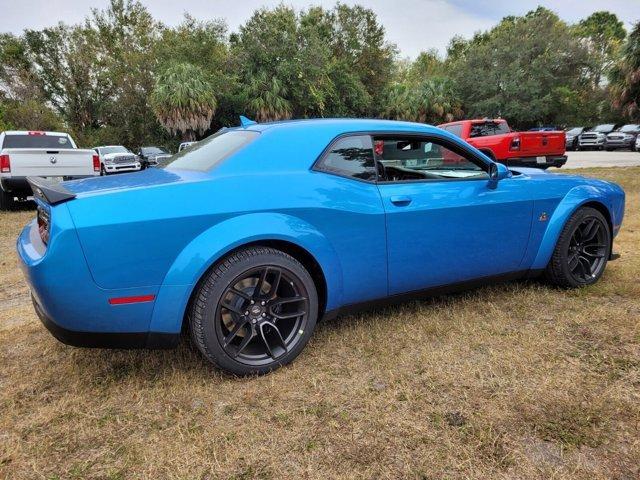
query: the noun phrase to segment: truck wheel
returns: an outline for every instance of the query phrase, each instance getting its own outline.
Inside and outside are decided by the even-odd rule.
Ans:
[[[15,202],[13,194],[4,191],[4,190],[0,189],[0,210],[5,211],[9,211],[15,209]]]
[[[104,165],[102,165],[101,168],[100,172],[100,176],[105,176],[107,175]]]

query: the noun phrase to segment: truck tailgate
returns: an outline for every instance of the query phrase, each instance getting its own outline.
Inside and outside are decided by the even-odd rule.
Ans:
[[[36,176],[49,177],[91,176],[95,175],[93,164],[93,150],[63,149],[58,150],[50,149],[9,148],[2,151],[9,155],[11,164],[11,175],[18,177]]]
[[[561,131],[536,131],[532,132],[519,132],[521,143],[520,150],[523,156],[529,157],[534,156],[541,156],[564,155],[566,146],[565,139],[565,132]]]

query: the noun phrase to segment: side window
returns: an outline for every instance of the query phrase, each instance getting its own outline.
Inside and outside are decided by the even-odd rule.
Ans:
[[[452,125],[448,125],[443,127],[444,130],[453,134],[459,137],[463,136],[462,135],[462,124],[454,124]]]
[[[488,179],[488,173],[480,167],[480,163],[475,163],[472,156],[467,157],[464,151],[458,150],[454,147],[450,148],[436,140],[397,137],[399,138],[377,138],[373,141],[381,177],[380,181],[396,182],[403,181],[455,179]]]
[[[317,165],[315,169],[338,175],[355,178],[368,181],[374,181],[376,178],[376,172],[371,137],[365,135],[359,136],[351,136],[342,138],[334,142]]]

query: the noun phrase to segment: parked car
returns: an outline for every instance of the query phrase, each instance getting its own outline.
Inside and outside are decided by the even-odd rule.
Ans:
[[[196,143],[195,141],[187,141],[189,142],[184,142],[180,143],[178,150],[178,152],[179,152],[192,145]]]
[[[153,168],[134,175],[112,176],[53,184],[41,179],[31,179],[38,205],[37,219],[25,227],[16,243],[21,264],[32,292],[36,312],[55,337],[68,344],[97,347],[169,347],[177,344],[185,321],[196,347],[210,362],[234,374],[265,373],[293,360],[305,347],[319,318],[327,318],[369,306],[477,284],[544,274],[548,282],[568,288],[594,284],[603,274],[623,218],[625,193],[616,184],[591,178],[547,173],[538,169],[506,168],[451,133],[423,124],[377,120],[326,119],[262,124],[249,123],[217,133],[174,156],[166,168]],[[455,166],[444,160],[458,156]]]
[[[148,146],[146,147],[140,147],[138,154],[139,158],[141,159],[142,169],[145,169],[149,167],[157,166],[159,162],[172,156],[168,151],[163,148],[155,146]]]
[[[628,149],[634,151],[636,140],[640,134],[640,125],[636,124],[628,124],[610,133],[606,137],[605,148],[609,151],[617,149]]]
[[[100,146],[93,149],[99,154],[101,166],[100,169],[100,175],[106,175],[116,173],[120,173],[138,171],[141,169],[141,164],[139,158],[132,152],[123,146]]]
[[[512,166],[526,166],[546,169],[551,166],[560,167],[566,163],[565,148],[565,135],[563,131],[543,131],[515,132],[511,130],[505,119],[483,119],[481,120],[465,120],[439,125],[439,127],[462,138],[493,160]]]
[[[600,150],[604,149],[607,134],[613,132],[616,128],[616,124],[601,124],[588,131],[581,133],[578,137],[578,143],[577,150],[587,150],[591,149]]]
[[[16,201],[26,200],[28,196],[32,195],[32,190],[27,181],[27,176],[39,176],[56,180],[79,178],[99,175],[100,163],[94,151],[90,150],[78,149],[74,141],[67,133],[43,131],[8,131],[0,133],[0,210],[10,210],[16,205]]]
[[[566,143],[566,150],[576,150],[578,146],[578,139],[579,135],[591,129],[591,127],[573,127],[569,128],[565,131]]]

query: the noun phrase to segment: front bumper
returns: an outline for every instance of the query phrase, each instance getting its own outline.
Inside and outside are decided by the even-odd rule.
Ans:
[[[633,149],[635,144],[635,139],[631,139],[613,140],[607,139],[605,144],[606,148],[615,149]]]
[[[539,168],[557,167],[558,168],[562,167],[567,162],[567,156],[563,155],[551,156],[527,157],[517,157],[509,158],[504,161],[499,161],[509,166]]]
[[[603,137],[598,139],[580,139],[577,145],[581,148],[597,148],[604,147],[606,141]]]
[[[108,173],[112,173],[129,172],[140,171],[141,167],[140,163],[136,163],[134,164],[104,164],[105,171]]]

